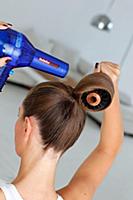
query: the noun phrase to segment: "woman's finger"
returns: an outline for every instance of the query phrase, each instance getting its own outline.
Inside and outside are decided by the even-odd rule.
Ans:
[[[109,71],[110,74],[112,70],[112,73],[116,74],[118,77],[120,74],[120,68],[119,67],[115,67],[110,65],[107,66],[103,65],[102,64],[101,69],[102,72]]]
[[[96,63],[94,69],[94,73],[99,72],[100,72],[100,63]]]
[[[4,30],[8,28],[11,28],[12,26],[12,24],[11,23],[1,22],[0,23],[0,29]]]
[[[115,68],[120,69],[120,66],[117,64],[110,62],[103,61],[100,63],[103,67],[104,66]]]
[[[3,67],[5,65],[10,61],[11,61],[11,58],[9,57],[3,57],[5,58],[0,58],[0,67]]]
[[[102,68],[101,66],[101,72],[102,72],[108,75],[112,80],[114,83],[117,79],[118,80],[120,73],[120,71],[115,69],[116,70],[111,70],[113,69],[109,67],[105,68]]]

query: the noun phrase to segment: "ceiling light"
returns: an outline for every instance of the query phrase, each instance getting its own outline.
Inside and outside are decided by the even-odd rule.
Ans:
[[[99,15],[98,15],[93,18],[91,22],[92,25],[100,30],[108,31],[112,30],[113,26],[113,24],[109,17],[106,15],[101,15],[103,14]]]

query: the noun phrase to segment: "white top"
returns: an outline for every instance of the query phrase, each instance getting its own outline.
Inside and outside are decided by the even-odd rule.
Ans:
[[[23,200],[21,196],[17,190],[15,186],[16,185],[10,184],[6,184],[8,183],[4,184],[1,186],[0,187],[0,188],[3,192],[5,196],[6,200]],[[58,196],[57,200],[63,200],[63,198],[62,197],[58,195]]]

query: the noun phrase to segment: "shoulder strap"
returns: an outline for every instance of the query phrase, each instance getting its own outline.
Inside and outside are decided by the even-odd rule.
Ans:
[[[59,194],[57,200],[63,200],[63,199]]]
[[[23,200],[16,188],[13,184],[5,184],[1,186],[0,187],[3,192],[5,196],[6,200]],[[57,200],[63,200],[63,199],[59,194]]]
[[[5,196],[6,200],[23,200],[19,193],[18,192],[16,188],[13,184],[4,184],[4,185],[0,187],[3,192]]]

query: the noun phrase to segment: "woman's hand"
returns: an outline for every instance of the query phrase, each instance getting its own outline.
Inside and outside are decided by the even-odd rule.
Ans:
[[[108,75],[111,79],[113,83],[113,84],[117,84],[120,74],[120,66],[111,62],[103,61],[104,62],[96,63],[94,71],[94,73],[97,72],[102,72]]]
[[[11,62],[11,58],[9,57],[2,57],[4,58],[0,58],[0,67],[2,67],[8,63],[10,60]],[[0,21],[0,29],[3,30],[8,29],[6,28],[11,28],[12,26],[12,24]]]
[[[8,28],[11,28],[12,26],[12,24],[0,21],[0,29],[4,30]]]
[[[11,58],[9,57],[2,57],[4,58],[0,58],[0,67],[2,67],[8,63],[10,60],[11,62]]]

